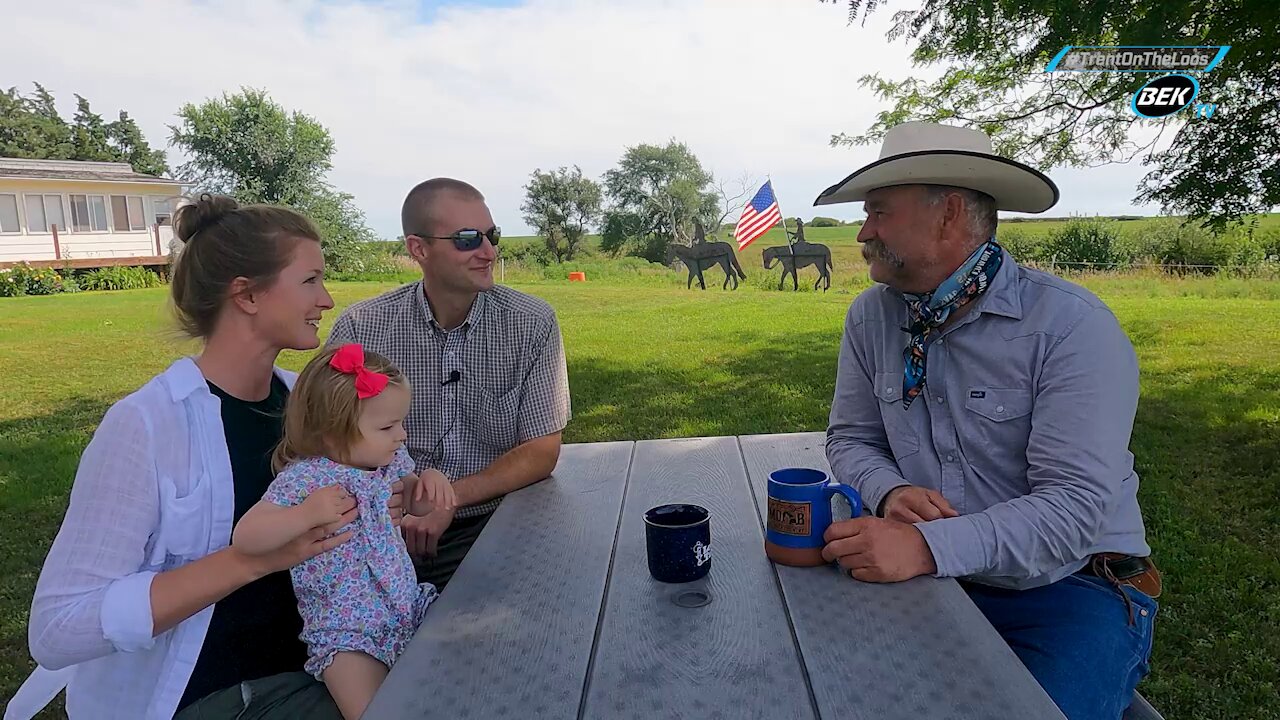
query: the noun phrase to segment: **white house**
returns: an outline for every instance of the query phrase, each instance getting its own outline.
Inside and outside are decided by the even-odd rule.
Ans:
[[[185,187],[180,181],[137,173],[126,163],[0,158],[0,267],[23,261],[35,265],[84,267],[124,264],[161,264],[172,240],[171,218]]]

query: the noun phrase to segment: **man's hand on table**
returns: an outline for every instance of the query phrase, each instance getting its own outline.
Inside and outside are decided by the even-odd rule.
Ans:
[[[862,517],[833,523],[823,536],[826,542],[822,555],[828,561],[836,561],[856,579],[871,582],[896,582],[922,575],[931,575],[936,572],[936,564],[924,537],[914,525],[894,520],[871,517]]]
[[[918,486],[904,485],[893,489],[885,497],[883,503],[883,517],[905,523],[925,522],[942,518],[957,517],[959,514],[939,492]]]

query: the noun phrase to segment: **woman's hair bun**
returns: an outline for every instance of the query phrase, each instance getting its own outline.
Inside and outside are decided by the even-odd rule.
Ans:
[[[173,221],[175,234],[184,244],[189,242],[203,230],[216,224],[229,214],[237,210],[240,206],[233,198],[223,195],[203,193],[191,203],[184,205],[177,210]]]

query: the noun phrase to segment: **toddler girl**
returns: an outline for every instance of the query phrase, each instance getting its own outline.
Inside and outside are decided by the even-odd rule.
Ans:
[[[264,496],[235,526],[231,543],[246,554],[270,553],[313,526],[340,523],[353,498],[359,516],[334,533],[353,532],[349,540],[290,569],[304,625],[301,638],[309,648],[305,670],[324,682],[345,718],[353,720],[363,713],[392,665],[413,637],[426,609],[438,594],[432,584],[418,584],[413,563],[387,508],[394,481],[405,479],[406,512],[421,516],[438,507],[452,508],[457,500],[447,478],[434,469],[415,477],[413,462],[403,444],[406,437],[403,423],[410,406],[410,388],[402,373],[387,360],[352,343],[318,353],[302,371],[286,403],[283,438],[272,460],[278,474]]]

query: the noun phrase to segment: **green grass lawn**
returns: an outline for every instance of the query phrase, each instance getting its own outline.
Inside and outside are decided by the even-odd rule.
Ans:
[[[1160,280],[1141,277],[1098,277],[1084,281],[1111,305],[1135,344],[1142,365],[1142,399],[1132,445],[1142,480],[1140,495],[1151,543],[1166,575],[1152,674],[1141,690],[1169,718],[1280,718],[1280,450],[1280,291],[1275,283],[1228,279]],[[515,286],[549,300],[560,315],[567,350],[575,416],[565,433],[566,442],[823,430],[828,413],[843,315],[855,291],[866,285],[865,273],[837,273],[838,293],[766,293],[751,283],[736,292],[683,290],[683,276],[655,271],[626,281],[575,283],[516,276]],[[108,406],[192,347],[174,340],[164,309],[165,289],[0,300],[0,631],[0,698],[8,697],[29,670],[25,622],[38,569],[60,521],[80,451]],[[388,283],[332,284],[340,307],[393,286]],[[306,355],[291,352],[281,362],[299,369]]]

